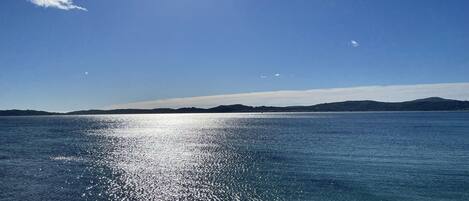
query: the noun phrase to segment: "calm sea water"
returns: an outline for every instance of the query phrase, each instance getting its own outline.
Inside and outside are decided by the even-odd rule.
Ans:
[[[457,112],[450,113],[442,112],[408,113],[316,113],[238,114],[184,114],[32,117],[0,117],[0,200],[323,200],[327,201],[408,200],[469,200],[469,113]]]

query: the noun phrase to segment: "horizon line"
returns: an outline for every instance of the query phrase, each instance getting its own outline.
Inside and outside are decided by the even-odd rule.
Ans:
[[[454,99],[450,99],[445,97],[427,97],[425,98],[408,100],[395,102],[391,102],[372,100],[348,100],[336,102],[330,102],[322,103],[307,105],[291,105],[283,106],[261,105],[257,106],[241,104],[237,103],[233,104],[223,104],[208,108],[192,107],[167,108],[163,107],[145,109],[133,108],[128,108],[106,109],[87,109],[68,111],[67,112],[63,111],[49,111],[45,110],[25,109],[6,109],[0,110],[0,112],[5,111],[24,111],[43,112],[55,114],[60,115],[66,115],[70,113],[88,111],[103,111],[126,110],[150,110],[167,109],[171,110],[190,109],[200,109],[207,110],[212,109],[223,106],[232,106],[237,105],[255,108],[268,107],[284,108],[293,107],[311,107],[318,106],[322,104],[331,104],[349,102],[353,102],[368,101],[384,103],[401,103],[417,101],[426,99],[437,98],[450,101],[454,101],[469,102],[469,100]],[[372,111],[347,111],[350,112],[374,112]],[[375,112],[386,112],[386,110],[381,111]],[[410,111],[408,110],[402,110],[405,111]],[[434,111],[439,111],[438,109]]]
[[[101,108],[102,110],[117,109],[144,109],[167,108],[174,109],[188,107],[208,108],[223,105],[227,105],[240,104],[254,106],[261,106],[265,105],[282,107],[287,106],[306,106],[324,103],[363,100],[372,100],[384,102],[400,102],[408,100],[413,100],[431,97],[442,97],[457,100],[469,100],[469,82],[461,82],[459,83],[447,83],[425,84],[403,85],[374,85],[350,87],[330,88],[321,88],[301,90],[284,90],[255,92],[224,94],[201,96],[162,99],[116,104]]]
[[[174,109],[195,107],[205,109],[222,105],[227,105],[240,104],[252,106],[272,106],[276,107],[295,106],[309,106],[324,103],[350,101],[371,100],[383,102],[400,102],[431,97],[442,97],[448,99],[467,101],[469,100],[469,82],[458,82],[454,83],[444,83],[403,85],[376,85],[330,88],[321,88],[298,90],[288,90],[266,91],[199,96],[175,98],[168,98],[144,101],[139,101],[117,104],[112,104],[107,106],[97,107],[80,108],[72,110],[51,110],[44,108],[33,108],[27,107],[10,109],[6,107],[0,110],[26,110],[47,111],[59,113],[64,113],[83,110],[100,110],[123,109],[144,109],[167,108]]]

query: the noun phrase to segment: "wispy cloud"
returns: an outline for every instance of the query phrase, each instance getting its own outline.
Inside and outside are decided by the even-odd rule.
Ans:
[[[276,77],[280,77],[280,75],[281,74],[277,73],[273,75]]]
[[[73,3],[73,0],[28,0],[32,3],[38,6],[49,8],[49,7],[54,8],[65,10],[70,10],[75,9],[80,10],[87,11],[87,9],[83,7],[78,6]]]
[[[300,105],[310,105],[329,102],[333,102],[351,100],[372,100],[394,102],[399,101],[403,101],[436,96],[453,99],[464,100],[469,100],[469,83],[444,83],[442,84],[397,85],[383,86],[370,86],[343,88],[300,90],[278,91],[232,94],[181,98],[166,99],[113,105],[105,109],[120,108],[151,108],[168,107],[172,108],[187,107],[211,107],[223,104],[243,104],[257,106],[264,105],[277,106]]]
[[[350,43],[351,46],[354,47],[358,47],[361,45],[355,40],[351,40]]]

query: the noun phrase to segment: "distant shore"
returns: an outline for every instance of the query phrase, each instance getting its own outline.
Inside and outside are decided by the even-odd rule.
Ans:
[[[190,107],[174,109],[170,108],[140,109],[124,109],[102,110],[84,110],[62,113],[32,110],[0,110],[0,116],[33,116],[56,115],[91,115],[114,114],[160,114],[183,113],[245,113],[284,112],[368,112],[391,111],[469,111],[469,101],[465,101],[446,99],[437,97],[428,98],[402,102],[381,102],[368,100],[358,101],[346,101],[342,102],[326,103],[308,106],[287,106],[283,107],[269,106],[248,106],[240,104],[228,105],[222,105],[211,108],[202,108]]]

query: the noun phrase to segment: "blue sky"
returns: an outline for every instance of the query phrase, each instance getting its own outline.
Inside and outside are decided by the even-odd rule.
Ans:
[[[222,0],[141,0],[137,1],[119,0],[60,0],[1,0],[0,8],[0,109],[38,109],[58,111],[106,107],[117,104],[150,100],[212,95],[287,90],[297,90],[385,85],[404,85],[469,82],[469,11],[469,1],[433,1],[429,0],[411,1],[357,1],[328,1]]]

